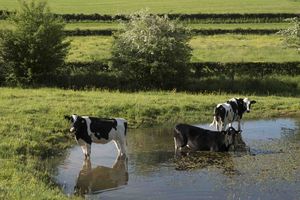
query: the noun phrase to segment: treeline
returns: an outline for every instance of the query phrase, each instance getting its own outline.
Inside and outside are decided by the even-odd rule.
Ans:
[[[294,82],[292,77],[300,76],[300,62],[283,62],[285,63],[259,62],[224,63],[212,62],[204,62],[202,63],[190,63],[190,68],[191,70],[186,84],[176,89],[185,91],[204,92],[220,91],[229,92],[237,92],[242,93],[246,92],[263,93],[267,92],[271,94],[281,94],[285,92],[291,94],[297,94],[300,90],[297,79]],[[107,63],[99,62],[68,62],[55,74],[40,75],[42,76],[37,79],[44,81],[35,86],[57,87],[69,89],[79,89],[94,88],[115,89],[129,91],[139,90],[141,88],[136,88],[136,85],[132,85],[131,82],[123,78],[117,76]],[[0,85],[9,85],[5,81],[4,63],[0,64]],[[274,75],[284,75],[289,76],[290,81],[283,81],[271,78]]]
[[[166,14],[171,20],[175,19],[189,21],[201,21],[201,23],[269,23],[282,22],[288,18],[300,17],[300,13],[246,13],[242,14],[236,13],[214,14],[207,14],[202,13],[198,14]],[[77,14],[55,14],[61,17],[67,21],[107,21],[124,20],[128,20],[128,15],[108,15],[104,14],[104,15],[96,13],[94,14],[86,14],[81,13]],[[12,12],[5,10],[0,10],[0,19],[6,19]],[[158,15],[162,16],[165,14],[160,14]]]

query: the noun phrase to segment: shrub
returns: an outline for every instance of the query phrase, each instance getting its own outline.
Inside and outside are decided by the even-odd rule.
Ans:
[[[11,16],[10,19],[15,26],[15,29],[8,31],[3,31],[0,35],[0,57],[6,65],[10,66],[8,72],[7,72],[15,83],[19,85],[31,85],[39,83],[43,81],[41,77],[48,75],[52,75],[56,73],[56,69],[62,65],[68,50],[69,42],[65,41],[65,36],[63,31],[64,27],[62,20],[51,14],[45,2],[35,1],[33,0],[27,3],[24,1],[20,1],[20,10]]]
[[[125,27],[115,34],[112,49],[112,68],[117,70],[121,76],[126,78],[131,85],[136,89],[169,89],[179,87],[184,85],[184,81],[189,70],[188,65],[191,55],[191,49],[188,44],[190,37],[189,31],[183,26],[176,21],[170,21],[167,16],[160,16],[148,13],[147,11],[141,11],[129,16],[129,21],[123,25]]]
[[[294,17],[296,18],[291,18],[286,20],[289,21],[291,25],[291,26],[286,29],[279,32],[279,33],[285,37],[284,40],[285,44],[290,47],[296,48],[300,54],[300,18]]]

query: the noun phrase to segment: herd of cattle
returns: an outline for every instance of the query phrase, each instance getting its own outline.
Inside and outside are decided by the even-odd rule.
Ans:
[[[215,109],[213,121],[211,126],[215,125],[216,131],[209,130],[186,124],[179,124],[175,126],[174,133],[175,153],[180,152],[184,146],[185,147],[193,151],[229,151],[234,150],[236,139],[241,132],[240,124],[242,117],[245,112],[250,112],[251,105],[256,103],[256,101],[251,101],[247,98],[233,98],[224,103],[218,104]],[[126,139],[127,127],[127,121],[122,118],[118,118],[108,119],[75,115],[65,116],[65,118],[71,122],[70,132],[74,133],[76,141],[80,145],[85,156],[85,158],[89,158],[91,154],[91,143],[97,143],[104,144],[113,141],[117,148],[120,156],[126,156],[126,149],[127,143]],[[238,130],[236,130],[232,127],[232,123],[236,121],[238,122]]]

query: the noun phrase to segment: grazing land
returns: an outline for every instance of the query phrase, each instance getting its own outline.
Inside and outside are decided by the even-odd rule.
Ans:
[[[52,169],[44,166],[48,158],[62,154],[64,150],[74,144],[74,139],[68,134],[68,123],[62,118],[66,114],[78,113],[76,114],[108,117],[121,116],[129,120],[130,127],[147,126],[162,124],[170,126],[177,122],[188,122],[193,123],[210,122],[214,106],[219,103],[239,94],[193,94],[170,92],[150,92],[126,93],[103,91],[79,91],[52,89],[22,89],[0,88],[0,131],[1,135],[0,148],[0,199],[67,199],[51,181]],[[249,118],[268,118],[282,116],[290,116],[299,115],[300,106],[298,98],[271,96],[248,96],[258,101],[252,111],[244,117]]]
[[[127,14],[145,8],[149,8],[152,13],[229,13],[299,13],[300,7],[300,0],[253,0],[249,1],[231,0],[216,0],[212,1],[202,0],[188,0],[184,1],[180,0],[151,0],[153,1],[143,0],[138,1],[130,0],[117,0],[119,1],[104,0],[100,1],[96,0],[48,0],[49,4],[53,12],[58,13],[91,13],[114,14],[123,13]],[[0,9],[4,10],[5,9],[12,10],[18,7],[18,0],[1,0]]]
[[[193,37],[190,42],[193,52],[192,62],[283,62],[300,61],[299,55],[295,49],[286,47],[282,41],[282,37],[278,35],[246,35],[226,34],[224,35],[200,36]],[[72,43],[67,61],[92,61],[106,59],[110,59],[110,49],[112,42],[112,37],[106,36],[97,36],[83,37],[77,36],[79,37],[70,37]]]

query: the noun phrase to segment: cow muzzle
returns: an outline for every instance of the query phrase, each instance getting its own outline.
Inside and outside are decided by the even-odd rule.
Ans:
[[[73,133],[77,130],[73,127],[71,127],[70,130],[71,133]]]
[[[250,113],[250,110],[245,111],[248,113]]]

